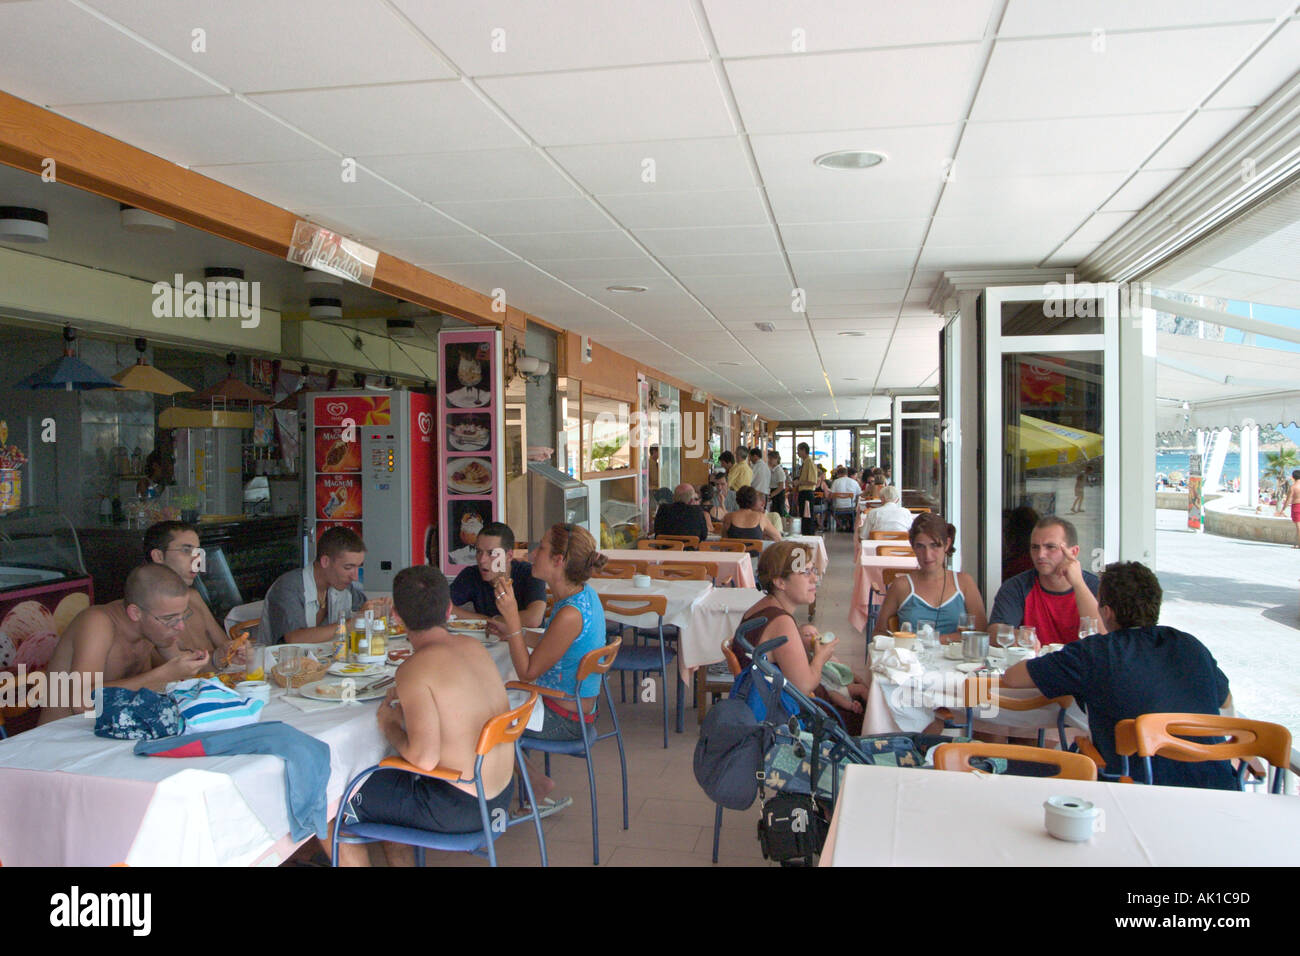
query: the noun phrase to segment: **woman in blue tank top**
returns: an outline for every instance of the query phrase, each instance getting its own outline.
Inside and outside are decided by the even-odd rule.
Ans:
[[[900,624],[909,623],[914,631],[927,623],[931,623],[943,644],[959,639],[958,622],[961,614],[970,613],[976,630],[983,630],[987,622],[984,603],[975,582],[969,574],[949,571],[946,567],[946,559],[954,550],[955,529],[937,514],[921,513],[916,516],[909,531],[909,540],[918,563],[918,571],[897,576],[887,591],[878,614],[875,634],[888,634],[890,617],[897,615]]]
[[[580,526],[567,524],[550,527],[531,556],[534,576],[545,582],[556,601],[541,636],[523,635],[508,575],[496,585],[497,607],[503,618],[511,659],[520,680],[573,695],[582,657],[606,644],[605,617],[598,595],[587,583],[592,574],[606,563],[590,533]],[[545,721],[540,731],[524,731],[528,735],[553,740],[577,740],[583,737],[579,720],[594,724],[600,676],[588,675],[577,690],[582,702],[581,716],[573,701],[543,697]]]

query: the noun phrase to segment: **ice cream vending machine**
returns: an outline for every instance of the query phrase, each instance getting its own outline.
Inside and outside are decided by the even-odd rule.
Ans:
[[[434,532],[437,501],[435,481],[434,403],[430,395],[405,390],[304,392],[298,406],[303,433],[304,527],[312,546],[329,527],[346,526],[363,536],[367,549],[362,576],[363,587],[375,591],[390,591],[395,573],[415,564],[437,563],[437,540]]]

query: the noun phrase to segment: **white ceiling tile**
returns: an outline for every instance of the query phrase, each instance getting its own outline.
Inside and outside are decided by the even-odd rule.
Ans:
[[[852,273],[825,274],[809,277],[802,283],[811,300],[816,300],[820,294],[833,291],[859,292],[865,295],[901,295],[908,283],[910,272],[905,271],[874,274]]]
[[[1300,18],[1293,18],[1207,103],[1209,108],[1230,107],[1254,107],[1264,102],[1293,75],[1300,60]]]
[[[438,203],[438,208],[459,220],[469,227],[486,234],[506,233],[513,234],[546,233],[602,230],[610,227],[611,221],[586,199],[574,194],[565,196],[503,200],[455,201]]]
[[[963,118],[964,104],[977,77],[979,44],[956,44],[922,52],[915,49],[787,56],[761,60],[727,61],[726,66],[746,130],[752,134],[803,131],[846,130],[956,122]]]
[[[847,194],[837,189],[793,190],[777,187],[768,189],[769,198],[778,221],[783,227],[787,223],[857,222],[870,220],[926,218],[931,214],[943,181],[937,174],[932,181],[923,181],[883,184],[866,196]]]
[[[890,250],[919,246],[928,223],[926,219],[833,223],[786,223],[781,226],[781,234],[786,248],[790,253],[801,252],[845,250]]]
[[[465,86],[453,80],[260,94],[250,99],[300,129],[346,155],[394,155],[450,151],[512,148],[525,145],[524,140]]]
[[[408,201],[404,205],[316,207],[311,214],[312,220],[347,235],[365,239],[396,239],[459,234],[462,228],[426,206]]]
[[[57,111],[73,120],[176,163],[186,166],[324,159],[330,156],[328,152],[297,133],[228,96],[94,104],[64,107]]]
[[[776,252],[778,248],[775,236],[770,226],[738,226],[730,227],[678,229],[639,229],[635,231],[638,239],[655,255],[677,255],[682,256],[733,253],[753,253]]]
[[[1149,165],[1154,169],[1162,169],[1191,166],[1243,120],[1251,111],[1243,109],[1228,110],[1205,110],[1198,113],[1163,147],[1151,158]]]
[[[536,288],[540,274],[530,265],[517,261],[493,262],[430,265],[430,271],[484,294],[490,294],[493,288],[505,289],[507,306],[513,305],[511,289],[523,290]],[[415,265],[424,265],[416,261]]]
[[[557,259],[537,258],[532,260],[539,266],[566,281],[593,279],[607,280],[607,284],[634,285],[668,281],[649,258],[641,257],[586,259]]]
[[[1007,220],[1000,228],[1033,231],[1043,218],[1076,215],[1079,221],[1103,202],[1126,177],[1123,173],[1050,176],[1022,176],[991,178],[966,177],[959,174],[946,188],[937,213],[939,218],[978,216]],[[937,244],[975,244],[976,236],[961,242],[943,241]],[[928,243],[937,243],[932,229]]]
[[[150,51],[104,22],[66,3],[50,2],[0,3],[0,89],[40,106],[79,103],[155,99],[209,95],[221,92],[218,88]]]
[[[1101,207],[1103,212],[1138,211],[1144,207],[1182,174],[1183,169],[1145,169],[1137,173]]]
[[[918,248],[892,250],[795,252],[788,253],[797,277],[801,280],[815,281],[816,277],[832,274],[849,273],[864,276],[873,273],[890,273],[896,275],[898,270],[909,270],[917,257]]]
[[[735,132],[712,69],[707,63],[699,63],[491,78],[480,81],[483,90],[536,141],[543,146],[607,143],[629,140],[663,140],[730,135]]]
[[[585,189],[594,194],[638,192],[644,194],[691,191],[728,190],[753,183],[753,179],[738,139],[733,137],[687,140],[666,140],[594,145],[553,147],[548,151]]]
[[[1043,242],[1031,249],[1024,245],[976,245],[940,247],[928,246],[922,251],[921,266],[948,271],[970,271],[991,268],[1026,268],[1036,266],[1043,256],[1050,252],[1050,244]]]
[[[94,7],[189,65],[239,92],[346,86],[450,78],[454,75],[416,34],[379,0],[314,0],[309,9],[288,0],[223,0],[218,9],[207,0],[93,0]],[[204,51],[193,50],[192,29],[207,31]]]
[[[726,254],[679,256],[661,256],[660,261],[678,277],[699,276],[740,276],[785,275],[784,259],[776,252],[764,253]]]
[[[1088,219],[1081,228],[1069,237],[1069,244],[1099,243],[1107,239],[1134,215],[1129,212],[1098,212]]]
[[[430,3],[425,0],[395,0],[397,6],[466,74],[474,76],[582,69],[708,58],[688,0],[619,0],[618,4],[599,0],[549,0],[545,4],[510,2],[459,4]]]
[[[393,156],[362,156],[357,160],[422,199],[431,202],[523,198],[573,197],[575,190],[533,149],[492,150]]]
[[[1186,111],[1210,91],[1259,36],[1260,26],[1235,26],[1107,35],[1103,53],[1094,50],[1091,35],[1061,38],[1000,41],[996,44],[971,114],[978,121]]]
[[[953,171],[955,177],[977,176],[1052,175],[1077,173],[1128,172],[1138,167],[1183,117],[1183,113],[1169,113],[1042,120],[972,123],[967,126]]]
[[[602,194],[595,198],[624,225],[634,230],[646,229],[739,226],[765,224],[768,220],[757,188],[727,191],[642,194]]]
[[[610,229],[602,231],[580,232],[561,232],[546,234],[497,234],[492,237],[521,256],[527,258],[570,258],[575,259],[608,258],[615,259],[641,256],[641,252],[634,242],[623,232]]]
[[[844,194],[867,193],[879,189],[880,183],[942,177],[957,140],[958,128],[955,124],[825,133],[807,133],[787,135],[753,135],[751,141],[765,186],[794,189],[833,189]],[[861,170],[841,170],[818,167],[813,161],[820,155],[840,149],[865,149],[885,154],[886,162]]]
[[[307,162],[199,166],[193,167],[194,171],[300,214],[310,213],[317,207],[330,207],[344,205],[370,205],[407,204],[411,200],[361,168],[357,168],[355,181],[343,182],[343,167],[339,159]]]
[[[1073,267],[1079,264],[1099,246],[1099,242],[1092,241],[1078,242],[1072,241],[1064,244],[1046,260],[1045,265],[1051,267]]]
[[[488,240],[467,231],[454,235],[389,240],[386,244],[386,251],[412,262],[425,266],[437,267],[449,263],[488,263],[513,261],[516,257],[496,246]]]
[[[788,310],[791,302],[791,284],[787,278],[779,276],[740,277],[703,276],[683,278],[683,283],[693,292],[709,302],[714,298],[728,299],[732,298],[761,301],[765,299],[773,307],[783,306]]]
[[[704,7],[721,55],[725,57],[758,56],[790,54],[797,39],[808,52],[980,40],[994,5],[990,0],[967,0],[955,4],[945,0],[913,0],[902,4],[884,0],[779,0],[762,4],[738,3],[731,0],[705,0]]]
[[[1091,0],[1085,5],[1068,0],[1010,0],[999,30],[999,36],[1007,37],[1073,33],[1091,34],[1095,30],[1132,30],[1204,24],[1234,23],[1249,20],[1271,20],[1282,11],[1278,0],[1147,0],[1135,4],[1127,0]]]

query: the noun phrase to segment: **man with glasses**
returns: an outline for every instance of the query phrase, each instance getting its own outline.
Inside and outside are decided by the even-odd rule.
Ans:
[[[146,528],[143,540],[145,562],[167,566],[177,573],[188,586],[188,610],[191,615],[179,637],[182,648],[208,652],[218,659],[225,655],[216,654],[229,643],[229,637],[215,619],[195,585],[199,573],[204,567],[199,535],[192,525],[178,521],[163,521]]]
[[[51,686],[59,686],[53,675],[82,673],[82,686],[94,686],[97,679],[105,686],[163,691],[168,683],[188,679],[208,668],[210,658],[206,652],[182,648],[178,639],[192,616],[189,606],[189,586],[176,572],[161,564],[145,564],[134,569],[126,579],[123,598],[108,604],[92,606],[74,617],[62,634],[50,660]],[[81,711],[81,706],[45,706],[39,722],[46,723]]]
[[[654,534],[689,535],[704,540],[708,534],[708,523],[694,488],[690,483],[685,483],[675,486],[672,503],[660,506],[654,518],[653,528]]]
[[[531,563],[511,557],[516,542],[512,529],[503,522],[491,522],[483,527],[476,539],[476,566],[463,569],[450,586],[450,600],[461,617],[486,618],[492,631],[498,633],[500,620],[496,599],[496,584],[509,579],[513,589],[522,627],[540,627],[545,614],[546,585],[533,576]]]

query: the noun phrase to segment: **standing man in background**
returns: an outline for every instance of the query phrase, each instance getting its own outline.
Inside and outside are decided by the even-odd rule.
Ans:
[[[750,451],[750,464],[752,475],[750,486],[754,488],[759,497],[759,506],[764,512],[768,511],[767,500],[771,490],[771,471],[765,460],[762,449],[754,446]]]
[[[814,494],[818,484],[818,476],[809,445],[804,442],[798,444],[797,451],[800,462],[799,476],[796,481],[797,501],[797,515],[802,518],[802,533],[806,535],[815,533],[815,523],[813,518]]]
[[[771,477],[770,482],[770,494],[769,510],[776,512],[784,517],[787,513],[786,500],[786,487],[788,483],[788,478],[782,465],[779,452],[772,450],[767,453],[767,460]]]

